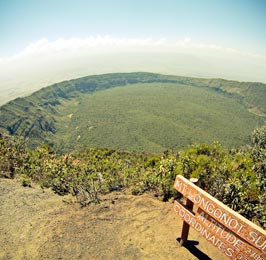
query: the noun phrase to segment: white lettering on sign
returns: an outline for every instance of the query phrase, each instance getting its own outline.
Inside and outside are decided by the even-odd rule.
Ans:
[[[174,209],[182,219],[196,230],[205,238],[218,248],[231,259],[243,259],[266,260],[266,231],[256,225],[243,217],[192,183],[182,176],[178,175],[175,182],[175,188],[198,207],[198,211],[194,214],[188,210],[180,203],[176,201],[175,204]]]

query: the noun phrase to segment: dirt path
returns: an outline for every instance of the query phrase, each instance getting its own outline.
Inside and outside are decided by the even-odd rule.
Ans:
[[[43,190],[35,186],[31,188],[24,188],[17,182],[13,180],[0,179],[0,259],[36,259],[71,260],[82,259],[86,260],[131,259],[164,259],[225,259],[224,255],[198,235],[194,230],[190,231],[189,239],[200,242],[195,246],[191,241],[190,250],[184,247],[179,247],[176,238],[180,236],[182,223],[178,216],[173,212],[173,204],[160,202],[148,194],[141,196],[133,196],[120,193],[112,193],[105,197],[99,205],[94,205],[81,209],[77,203],[68,203],[73,199],[69,197],[59,197],[49,190]]]

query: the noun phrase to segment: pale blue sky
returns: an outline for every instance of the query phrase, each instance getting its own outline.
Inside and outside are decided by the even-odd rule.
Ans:
[[[42,87],[64,80],[95,74],[119,72],[146,71],[167,74],[209,78],[221,78],[245,81],[257,81],[266,83],[266,0],[0,0],[0,105],[7,101],[20,96],[29,94]]]
[[[140,38],[150,37],[154,39],[165,38],[169,40],[183,39],[189,36],[195,43],[214,44],[247,52],[251,52],[266,55],[266,1],[262,0],[147,0],[51,0],[0,0],[0,57],[6,57],[20,52],[29,44],[45,38],[52,42],[59,38],[84,37],[108,34],[113,37]]]

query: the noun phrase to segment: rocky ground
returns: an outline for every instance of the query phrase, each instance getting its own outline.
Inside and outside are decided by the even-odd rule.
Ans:
[[[173,202],[164,203],[158,200],[150,194],[139,196],[134,196],[122,193],[114,192],[102,198],[102,203],[81,208],[71,196],[63,197],[56,195],[50,190],[43,190],[37,186],[30,188],[22,187],[17,180],[0,179],[0,259],[36,259],[71,260],[82,259],[86,260],[131,259],[151,259],[155,260],[180,259],[226,259],[221,253],[195,231],[191,229],[189,237],[190,241],[186,247],[180,247],[177,240],[181,233],[182,222],[173,210]]]

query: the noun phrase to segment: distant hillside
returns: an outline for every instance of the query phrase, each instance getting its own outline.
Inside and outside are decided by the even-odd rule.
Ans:
[[[13,135],[22,135],[29,138],[30,143],[35,146],[42,142],[46,142],[61,151],[69,151],[74,148],[79,149],[87,147],[106,147],[127,150],[158,152],[168,149],[177,150],[190,144],[195,143],[211,142],[217,140],[229,147],[242,145],[247,142],[250,134],[255,127],[262,124],[265,120],[266,110],[266,84],[256,83],[229,81],[221,79],[202,79],[154,74],[150,73],[118,73],[90,76],[63,82],[44,88],[25,98],[18,98],[0,107],[0,127]]]

